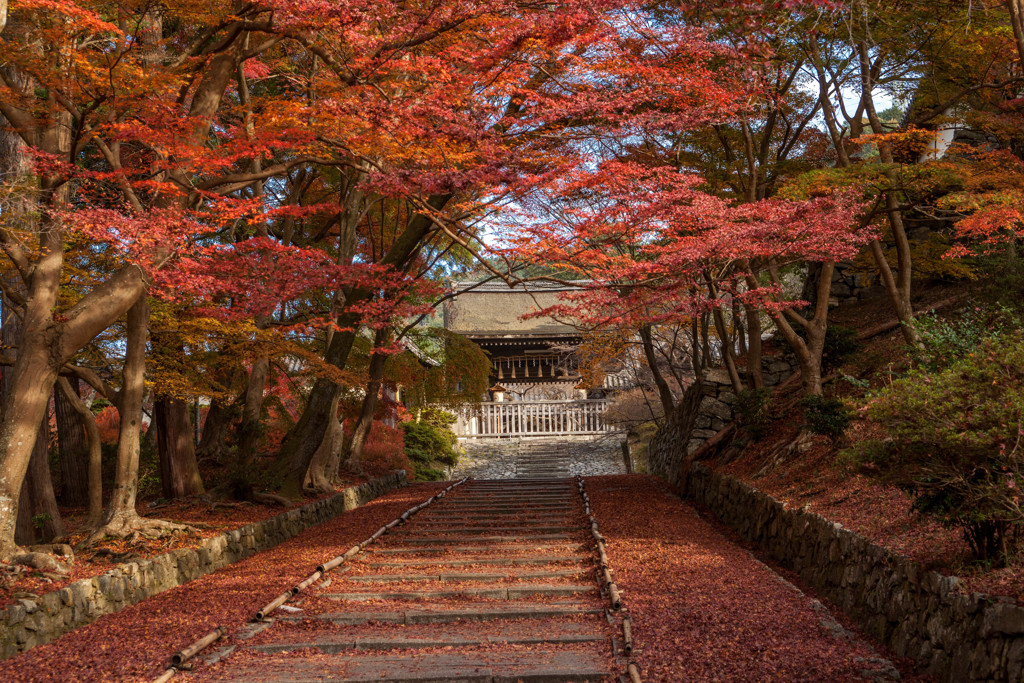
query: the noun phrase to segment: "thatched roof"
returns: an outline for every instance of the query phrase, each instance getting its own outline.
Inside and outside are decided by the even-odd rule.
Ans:
[[[443,311],[445,328],[472,338],[508,336],[524,337],[537,336],[567,336],[579,334],[573,326],[546,316],[522,320],[521,316],[544,309],[559,302],[559,294],[576,288],[561,285],[542,283],[532,283],[511,288],[504,282],[490,282],[480,285],[474,282],[462,282],[456,284],[458,295],[444,304]]]

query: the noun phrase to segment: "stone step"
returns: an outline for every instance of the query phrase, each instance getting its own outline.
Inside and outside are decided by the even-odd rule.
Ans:
[[[583,563],[580,555],[542,555],[533,557],[511,558],[483,558],[456,560],[416,560],[381,562],[367,562],[366,566],[376,568],[391,568],[425,566],[450,567],[479,565],[502,566],[531,566],[561,563]]]
[[[490,644],[533,645],[560,645],[602,641],[608,639],[604,635],[568,635],[559,637],[531,636],[490,636],[481,638],[441,636],[432,638],[421,638],[399,637],[385,638],[365,637],[352,640],[338,639],[301,642],[268,644],[251,646],[250,649],[265,653],[280,653],[306,649],[316,650],[324,654],[337,654],[354,650],[389,650],[450,647],[469,647]]]
[[[450,536],[445,538],[405,536],[395,537],[396,540],[407,545],[460,544],[485,542],[496,543],[519,542],[527,542],[539,540],[553,540],[570,539],[571,533],[542,533],[540,534],[496,535],[491,536],[485,535],[470,535]]]
[[[474,651],[423,653],[411,659],[407,654],[367,655],[352,657],[300,659],[290,655],[270,655],[224,672],[213,680],[227,682],[306,683],[329,681],[336,683],[363,683],[371,681],[378,683],[563,683],[610,680],[605,659],[591,648],[587,650],[522,651],[508,652]]]
[[[584,632],[580,629],[563,628],[559,625],[542,625],[535,622],[531,632],[521,633],[473,633],[471,628],[456,629],[450,626],[442,631],[433,628],[428,633],[421,626],[418,633],[409,633],[410,628],[404,627],[401,634],[382,634],[363,636],[354,633],[349,635],[335,633],[303,634],[304,638],[300,640],[289,639],[284,641],[253,645],[251,649],[265,653],[279,653],[305,649],[316,650],[325,654],[336,654],[357,650],[390,650],[453,647],[463,648],[491,644],[526,645],[568,645],[609,640],[606,634],[594,631]],[[507,629],[508,624],[497,622],[502,630]],[[287,638],[295,634],[283,633],[283,637]]]
[[[412,600],[449,599],[465,597],[473,597],[500,600],[517,600],[529,597],[546,596],[568,596],[598,593],[596,585],[552,584],[527,584],[505,587],[468,588],[445,590],[405,591],[381,591],[324,593],[320,595],[324,598],[341,601],[398,600]]]
[[[575,530],[563,524],[556,525],[546,524],[544,526],[526,523],[509,526],[464,526],[452,523],[448,523],[441,527],[432,526],[428,529],[421,529],[409,528],[405,534],[401,536],[396,534],[395,537],[413,537],[417,531],[432,534],[451,534],[455,533],[470,536],[477,534],[498,535],[505,533],[515,533],[521,531],[548,533],[565,533]]]
[[[544,552],[554,549],[564,552],[580,552],[579,557],[589,557],[589,554],[582,554],[589,549],[585,544],[568,542],[560,544],[546,544],[538,545],[531,540],[519,539],[511,542],[482,545],[470,545],[466,544],[449,547],[396,546],[386,547],[372,547],[368,549],[371,554],[394,555],[407,554],[417,556],[431,555],[452,552],[462,557],[468,554],[479,553],[490,555],[500,552],[523,551],[531,551]]]
[[[531,530],[546,527],[556,527],[572,529],[578,529],[581,522],[568,515],[533,517],[524,517],[517,515],[505,515],[488,518],[464,518],[460,517],[442,518],[407,526],[403,531],[415,532],[431,531],[444,528],[475,529],[488,525],[492,529],[518,529],[523,528]]]
[[[416,523],[433,524],[449,519],[502,519],[512,517],[524,519],[562,519],[579,511],[567,507],[560,510],[522,510],[496,511],[470,510],[466,511],[460,510],[440,510],[417,518]]]
[[[577,499],[572,496],[567,495],[542,499],[528,496],[510,496],[499,499],[487,497],[476,497],[450,501],[436,509],[444,509],[468,506],[491,506],[498,507],[505,506],[518,507],[522,506],[541,507],[561,507],[574,505]]]
[[[504,579],[532,579],[559,578],[579,575],[586,572],[583,568],[574,570],[564,570],[508,572],[471,572],[461,573],[455,572],[408,574],[373,574],[344,576],[343,581],[370,583],[398,581],[430,581],[451,582],[496,581]]]
[[[469,503],[453,505],[432,510],[432,514],[440,515],[445,513],[454,514],[462,512],[495,514],[522,513],[558,513],[567,514],[579,509],[574,501],[565,501],[554,504],[539,504],[526,501],[498,503],[493,504],[483,503]]]
[[[378,612],[329,612],[312,615],[289,615],[277,617],[278,621],[294,622],[312,619],[330,621],[338,625],[360,625],[368,623],[419,624],[446,624],[462,621],[468,622],[518,620],[547,620],[560,618],[599,615],[603,613],[603,608],[579,602],[558,602],[547,604],[543,603],[503,605],[499,608],[485,606],[458,608],[445,604],[439,605],[417,604],[416,608],[400,611]]]

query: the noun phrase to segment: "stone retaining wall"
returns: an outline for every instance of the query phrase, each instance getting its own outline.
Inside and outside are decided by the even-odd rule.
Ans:
[[[0,611],[0,660],[59,638],[62,634],[159,593],[197,578],[258,552],[275,546],[310,528],[406,484],[405,471],[399,471],[347,489],[336,495],[246,526],[203,540],[198,549],[180,549],[151,558],[124,564],[97,576],[77,581],[60,590],[45,594],[34,600],[23,599]]]
[[[782,503],[739,480],[695,464],[689,478],[689,494],[747,540],[754,543],[858,621],[865,630],[900,656],[913,658],[928,673],[945,682],[980,681],[1024,681],[1024,609],[1007,600],[976,593],[968,595],[957,589],[958,579],[923,569],[918,565],[817,514],[788,509]]]
[[[686,455],[694,451],[737,417],[736,406],[738,400],[725,369],[717,368],[706,372],[704,382],[704,394],[692,430],[688,430],[684,419],[670,420],[653,436],[648,449],[648,460],[650,472],[667,480],[677,490],[681,476],[681,466]],[[798,372],[798,364],[790,355],[766,356],[763,360],[764,383],[769,388],[782,383]]]

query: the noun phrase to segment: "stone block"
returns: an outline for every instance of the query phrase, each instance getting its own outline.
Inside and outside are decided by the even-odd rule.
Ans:
[[[728,420],[732,420],[732,409],[726,404],[714,398],[706,397],[702,400],[699,411],[703,414],[713,416]]]
[[[982,621],[981,636],[986,638],[995,635],[1004,635],[1019,636],[1024,635],[1024,609],[1008,601],[998,601],[991,605],[983,612]]]

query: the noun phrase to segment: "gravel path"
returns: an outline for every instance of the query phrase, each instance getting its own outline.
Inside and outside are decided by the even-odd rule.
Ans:
[[[643,681],[894,681],[899,674],[867,642],[842,628],[817,601],[798,591],[744,549],[727,539],[680,499],[670,494],[660,480],[643,476],[607,476],[586,479],[594,513],[608,542],[609,561],[633,618],[636,646],[634,659],[642,669]]]
[[[165,669],[171,655],[215,627],[222,624],[232,632],[251,618],[265,603],[309,574],[319,563],[340,554],[413,505],[422,501],[444,487],[443,483],[415,484],[387,495],[300,534],[286,542],[223,569],[173,589],[72,632],[47,645],[43,645],[0,663],[0,681],[149,681]]]

